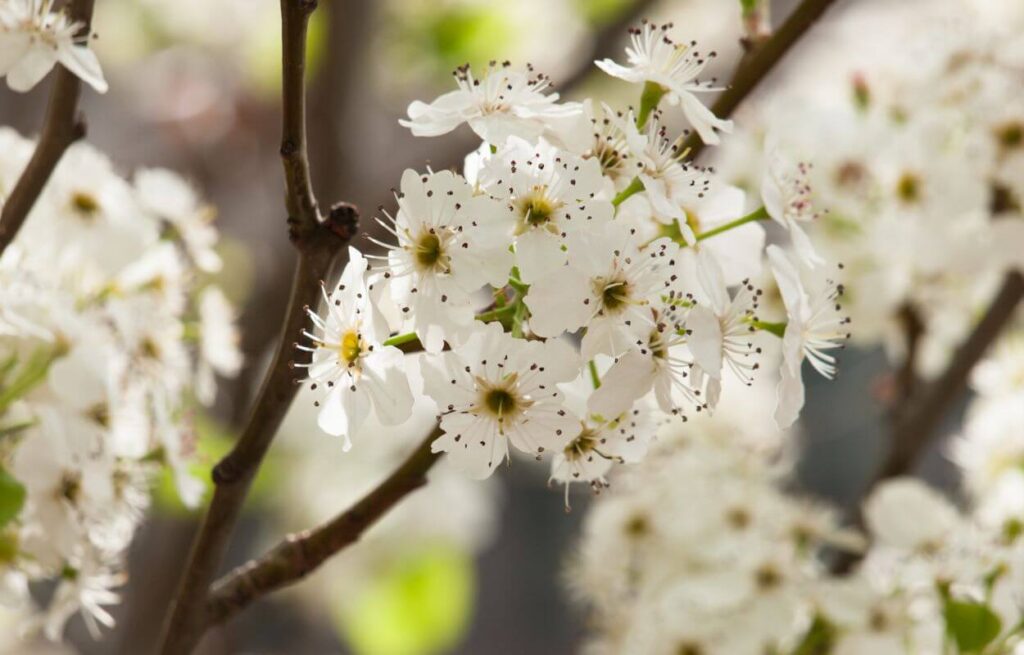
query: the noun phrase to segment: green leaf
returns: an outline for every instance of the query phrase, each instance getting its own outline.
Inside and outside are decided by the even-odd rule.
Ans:
[[[0,528],[4,527],[12,520],[18,516],[24,504],[26,493],[24,486],[4,469],[0,467]]]
[[[213,467],[229,452],[236,440],[228,429],[204,413],[196,413],[195,428],[197,438],[196,453],[190,467],[191,474],[202,482],[205,488],[200,506],[204,508],[212,495],[213,485],[211,476]],[[158,478],[154,490],[155,505],[158,510],[172,514],[186,515],[194,513],[198,509],[188,508],[181,502],[170,467],[165,465]],[[247,508],[252,508],[267,500],[279,468],[272,453],[264,460],[254,480]],[[158,452],[153,455],[159,461],[163,461],[163,455]]]
[[[947,631],[954,640],[957,645],[959,653],[978,653],[996,638],[1001,630],[1001,621],[998,615],[983,603],[946,598],[944,612]]]
[[[346,603],[339,613],[339,628],[356,655],[429,655],[451,650],[461,638],[468,624],[475,584],[472,558],[459,549],[441,546],[426,546],[416,553],[397,562],[382,574],[351,603]],[[339,588],[338,594],[347,593]]]

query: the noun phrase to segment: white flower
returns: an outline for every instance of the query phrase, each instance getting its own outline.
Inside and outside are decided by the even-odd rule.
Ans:
[[[579,419],[564,408],[557,383],[567,381],[579,374],[578,358],[566,342],[551,340],[544,343],[513,338],[503,333],[499,325],[492,323],[478,329],[452,351],[443,353],[423,363],[425,388],[441,410],[440,426],[444,434],[432,443],[434,452],[447,452],[453,464],[475,479],[487,478],[508,455],[508,442],[523,452],[535,455],[561,450],[578,431]]]
[[[668,289],[674,276],[673,268],[678,247],[668,239],[660,239],[639,250],[632,229],[613,222],[601,232],[576,239],[569,246],[574,262],[536,281],[530,288],[525,301],[531,312],[530,327],[535,334],[544,337],[553,337],[585,326],[587,330],[581,348],[583,359],[591,359],[598,354],[619,355],[632,346],[639,336],[650,332],[654,327],[653,315],[649,305]]]
[[[68,619],[76,612],[80,612],[90,634],[95,640],[101,636],[100,624],[108,628],[114,626],[114,619],[104,607],[120,602],[120,595],[110,589],[125,584],[125,575],[111,572],[109,567],[99,562],[93,557],[87,557],[66,565],[61,573],[61,578],[46,614],[45,625],[45,635],[52,640],[59,640]]]
[[[694,49],[695,42],[685,44],[672,42],[667,33],[670,23],[659,27],[645,22],[641,28],[630,29],[632,46],[626,48],[628,67],[606,59],[594,63],[609,75],[634,83],[650,82],[658,85],[671,94],[681,105],[687,119],[705,143],[712,145],[719,144],[720,140],[715,130],[730,132],[732,128],[732,121],[718,119],[694,94],[719,90],[710,83],[701,81],[698,77],[715,53],[703,54]]]
[[[366,280],[367,261],[356,249],[349,248],[349,261],[336,289],[328,295],[324,289],[326,318],[309,309],[309,315],[315,326],[314,331],[303,333],[313,341],[313,347],[299,346],[300,350],[312,353],[312,361],[295,365],[307,368],[312,389],[323,386],[327,395],[322,399],[318,420],[321,429],[330,434],[344,437],[344,450],[351,448],[350,437],[364,422],[372,409],[382,424],[396,425],[405,421],[412,411],[413,397],[403,366],[404,354],[396,347],[382,345],[388,336],[387,326],[370,297],[371,289]]]
[[[86,142],[80,141],[71,145],[64,154],[25,226],[15,243],[25,244],[28,258],[39,259],[46,269],[63,268],[75,269],[79,277],[86,277],[94,271],[102,276],[103,282],[140,258],[144,250],[156,243],[159,237],[158,224],[140,211],[131,187],[117,172],[109,157]]]
[[[785,305],[788,320],[783,337],[783,361],[778,389],[778,403],[775,418],[780,428],[787,428],[795,422],[804,403],[804,388],[801,375],[802,364],[805,357],[822,376],[831,379],[836,374],[836,359],[827,351],[842,347],[841,342],[849,337],[846,327],[850,320],[841,314],[838,300],[844,289],[830,280],[820,281],[815,290],[806,288],[797,268],[777,245],[767,249],[771,269]]]
[[[485,195],[474,195],[471,188],[462,178],[448,171],[421,175],[412,170],[406,170],[402,178],[398,215],[381,224],[395,236],[397,244],[381,244],[390,249],[384,274],[393,299],[409,320],[428,352],[440,352],[446,335],[456,328],[465,328],[473,319],[473,308],[470,294],[487,284],[499,288],[504,286],[513,264],[513,256],[509,249],[512,228],[500,203]]]
[[[33,88],[58,62],[100,93],[104,93],[108,87],[96,56],[87,46],[88,35],[80,38],[75,36],[81,27],[80,23],[72,23],[62,11],[53,11],[54,0],[8,0],[0,8],[0,75],[6,75],[8,86],[14,91],[23,92]]]
[[[27,497],[24,512],[26,522],[39,526],[41,533],[25,537],[27,550],[47,566],[55,566],[62,558],[71,557],[92,534],[93,529],[102,521],[114,497],[114,462],[102,449],[103,445],[93,432],[81,431],[80,419],[48,408],[39,415],[39,428],[33,430],[19,442],[11,463],[11,473],[26,487]]]
[[[710,178],[703,169],[681,161],[686,153],[680,150],[681,139],[670,140],[664,127],[659,124],[658,116],[652,116],[642,134],[637,127],[631,110],[625,117],[619,117],[616,121],[624,136],[630,158],[626,163],[625,169],[632,172],[644,185],[644,194],[650,202],[654,218],[660,223],[670,225],[676,220],[687,243],[695,243],[695,237],[687,222],[686,208],[695,206],[704,198],[710,187]]]
[[[559,385],[564,394],[566,407],[581,417],[577,432],[560,452],[556,453],[552,461],[550,479],[565,484],[566,504],[568,509],[569,485],[574,482],[588,482],[596,492],[609,485],[605,477],[615,463],[636,463],[645,456],[655,428],[651,419],[652,413],[645,408],[636,407],[617,415],[607,415],[587,410],[587,400],[594,387],[589,372],[585,372],[571,383]]]
[[[475,78],[468,65],[459,68],[453,73],[459,89],[440,96],[430,105],[417,100],[408,107],[409,120],[399,120],[400,125],[411,129],[415,136],[437,136],[445,134],[466,122],[483,141],[494,146],[502,146],[510,136],[515,136],[534,143],[547,130],[547,121],[580,113],[580,103],[557,103],[558,93],[544,94],[551,82],[543,75],[533,75],[532,68],[525,72],[511,69],[508,61],[499,66],[492,62],[482,78]]]
[[[762,293],[746,280],[731,299],[720,267],[712,252],[702,249],[698,254],[697,274],[700,285],[699,299],[705,302],[697,302],[686,315],[687,343],[693,355],[695,365],[710,378],[708,396],[709,405],[713,405],[719,394],[723,365],[727,366],[743,383],[751,384],[753,371],[758,368],[752,356],[761,351],[751,343],[752,328],[748,321],[757,307],[757,297]]]
[[[141,169],[134,174],[134,186],[140,205],[159,219],[167,222],[182,240],[189,255],[201,271],[214,272],[221,270],[222,262],[215,249],[219,234],[212,224],[214,213],[212,208],[201,204],[194,189],[178,175],[166,169]]]
[[[864,504],[864,514],[867,527],[878,542],[884,545],[906,550],[926,550],[939,548],[960,523],[959,513],[947,499],[921,481],[911,478],[899,478],[881,483]]]
[[[213,402],[216,389],[214,373],[227,377],[233,377],[240,371],[243,363],[243,356],[239,349],[240,336],[235,323],[235,310],[219,287],[209,286],[200,292],[198,300],[199,324],[199,359],[196,371],[195,391],[199,400],[208,405]]]
[[[558,270],[571,255],[566,252],[565,239],[571,235],[603,229],[612,218],[615,209],[610,202],[595,197],[604,187],[600,164],[594,158],[584,159],[560,150],[542,141],[535,147],[520,139],[512,138],[506,146],[484,164],[479,182],[483,190],[506,203],[506,215],[510,225],[514,225],[516,258],[522,281],[530,284]]]
[[[684,403],[691,405],[698,412],[708,408],[708,404],[702,397],[705,393],[701,385],[707,381],[694,375],[695,367],[687,343],[685,323],[680,314],[679,307],[680,299],[674,291],[670,291],[663,306],[657,310],[653,328],[636,340],[630,350],[619,357],[603,377],[601,387],[594,392],[588,404],[590,410],[614,416],[628,410],[636,400],[653,391],[660,410],[672,414],[680,414]]]
[[[776,149],[768,154],[768,159],[761,185],[761,196],[765,209],[771,218],[787,229],[790,235],[794,248],[805,264],[812,267],[824,263],[824,259],[816,252],[810,239],[801,227],[801,223],[810,223],[821,215],[813,207],[811,199],[811,188],[808,182],[809,165],[803,162],[793,165],[780,150]]]

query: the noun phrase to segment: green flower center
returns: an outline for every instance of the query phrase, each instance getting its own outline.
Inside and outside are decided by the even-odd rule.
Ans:
[[[903,174],[897,182],[897,195],[904,203],[913,203],[919,200],[921,192],[919,179],[915,174],[907,172]]]
[[[423,268],[433,268],[440,260],[443,253],[441,241],[439,237],[434,233],[428,233],[420,238],[415,248],[415,254],[416,260]]]
[[[89,217],[96,213],[100,208],[98,200],[88,192],[76,191],[71,198],[71,206],[76,212],[86,217]]]
[[[499,416],[507,416],[516,409],[516,399],[507,389],[495,388],[486,392],[484,399],[485,405],[491,412]]]

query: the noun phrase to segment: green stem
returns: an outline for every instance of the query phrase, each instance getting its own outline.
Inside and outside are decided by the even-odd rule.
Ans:
[[[612,203],[615,207],[617,207],[628,198],[637,193],[644,190],[643,182],[638,178],[634,178],[627,187],[620,192],[613,198]]]
[[[418,339],[418,338],[415,332],[396,335],[386,340],[381,344],[384,346],[398,346],[415,341]]]
[[[780,338],[783,338],[787,324],[786,322],[771,322],[763,321],[753,318],[749,318],[744,321],[757,330],[768,332]]]
[[[658,106],[662,98],[668,90],[656,83],[649,81],[645,83],[641,96],[640,108],[636,118],[636,125],[639,130],[644,130],[650,115]]]
[[[589,373],[591,378],[592,387],[596,390],[601,386],[601,382],[599,374],[597,368],[596,364],[593,359],[588,362]]]
[[[512,303],[499,308],[479,313],[475,317],[476,319],[486,323],[501,319],[502,318],[514,314],[518,304],[518,299]]]
[[[725,224],[719,226],[706,232],[696,235],[696,240],[701,241],[726,232],[748,223],[758,221],[771,219],[766,209],[763,206],[747,215]]]

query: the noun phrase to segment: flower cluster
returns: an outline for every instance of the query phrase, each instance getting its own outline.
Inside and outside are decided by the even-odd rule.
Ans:
[[[621,470],[613,491],[599,500],[588,515],[568,580],[593,617],[588,653],[826,653],[836,655],[879,653],[896,655],[950,652],[1014,653],[1024,641],[1024,612],[1020,597],[1024,574],[1024,545],[1019,518],[993,528],[982,515],[961,512],[938,492],[916,480],[903,477],[881,484],[865,504],[863,511],[872,546],[865,554],[863,536],[839,527],[835,511],[828,507],[781,491],[786,472],[773,449],[755,448],[742,423],[726,434],[695,425],[684,435],[664,435],[653,456],[636,468]],[[821,563],[824,546],[864,554],[864,560],[851,575],[833,575]]]
[[[566,576],[573,593],[588,607],[592,626],[586,653],[743,654],[812,652],[796,649],[814,614],[817,588],[826,571],[818,556],[823,545],[846,549],[860,549],[863,540],[856,533],[839,527],[837,512],[827,506],[780,491],[787,471],[779,450],[780,436],[751,433],[752,419],[764,419],[771,410],[758,384],[749,398],[744,398],[742,419],[736,416],[724,427],[706,419],[689,423],[687,430],[664,431],[650,457],[637,467],[621,470],[611,491],[596,502],[586,517],[580,544]]]
[[[191,187],[174,173],[159,169],[139,170],[130,182],[119,175],[107,158],[85,142],[70,146],[19,234],[0,259],[0,535],[2,598],[15,605],[30,606],[28,583],[48,578],[58,582],[41,621],[52,638],[60,633],[66,619],[80,609],[93,633],[112,619],[102,607],[118,600],[113,588],[121,582],[120,561],[149,502],[151,481],[163,463],[170,467],[183,502],[195,506],[204,488],[188,471],[194,443],[187,418],[192,397],[212,402],[216,374],[234,375],[241,365],[233,309],[221,291],[202,280],[221,266],[210,208],[202,204]],[[35,146],[8,129],[0,131],[0,189],[11,189]]]
[[[693,95],[709,87],[697,77],[708,59],[692,46],[673,43],[665,26],[645,24],[635,32],[627,67],[600,61],[603,70],[643,86],[639,108],[619,111],[593,101],[561,104],[544,76],[494,62],[479,75],[464,67],[454,71],[458,88],[430,103],[412,102],[406,124],[416,135],[439,136],[466,124],[484,141],[466,160],[463,175],[450,171],[405,172],[397,196],[397,210],[377,219],[391,237],[376,243],[387,251],[372,263],[355,249],[337,287],[325,289],[323,314],[312,312],[308,370],[320,409],[319,424],[327,432],[349,438],[372,412],[385,426],[405,423],[415,397],[425,394],[436,403],[442,435],[432,445],[472,478],[488,478],[513,449],[538,458],[554,454],[552,477],[561,482],[587,482],[600,489],[612,464],[642,459],[655,424],[670,417],[713,412],[730,377],[749,385],[761,366],[762,343],[783,336],[785,348],[777,421],[789,426],[804,403],[800,368],[805,358],[826,377],[834,373],[832,350],[847,337],[838,297],[842,288],[826,280],[826,268],[798,224],[815,218],[805,184],[786,184],[806,171],[781,157],[777,175],[766,181],[766,206],[747,212],[744,194],[686,159],[683,134],[674,137],[661,122],[660,100],[671,97],[706,141],[732,125],[713,116]],[[787,321],[768,324],[757,316],[763,293],[750,280],[761,273],[766,258],[783,292]],[[756,222],[772,218],[788,226],[801,257],[793,257],[777,245],[764,249],[764,231]],[[421,386],[410,382],[401,345],[425,349]]]
[[[771,153],[776,146],[814,162],[803,174],[778,178],[783,189],[810,185],[797,203],[780,203],[772,193],[763,196],[766,207],[786,204],[785,216],[812,216],[803,200],[830,209],[809,223],[787,218],[797,253],[805,253],[804,240],[792,226],[806,232],[823,256],[847,265],[842,279],[849,291],[847,311],[857,319],[856,338],[860,344],[882,344],[896,362],[904,356],[908,320],[919,330],[916,364],[918,375],[932,376],[943,368],[954,345],[965,337],[1008,269],[1024,267],[1024,175],[1024,109],[1017,88],[1024,66],[1012,53],[1020,49],[1019,20],[1010,20],[982,38],[943,40],[940,49],[929,43],[927,58],[900,67],[898,58],[884,57],[874,67],[864,68],[862,62],[849,76],[850,84],[819,97],[799,88],[774,94],[735,139],[722,146],[718,169],[723,176],[749,187],[777,176],[778,157]],[[963,21],[977,21],[972,8],[963,12]],[[845,93],[851,101],[837,106],[835,96]],[[768,142],[768,158],[760,155]]]

